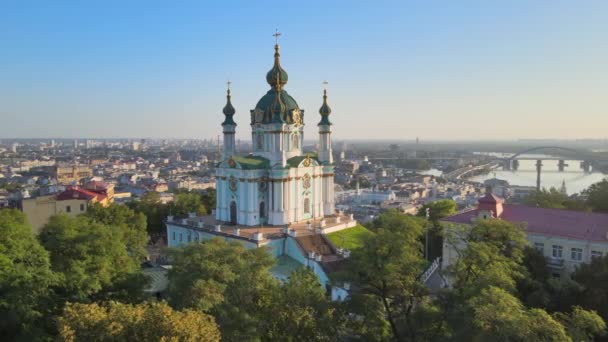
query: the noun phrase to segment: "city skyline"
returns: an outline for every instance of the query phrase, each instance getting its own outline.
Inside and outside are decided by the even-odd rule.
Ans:
[[[249,140],[249,111],[268,89],[263,75],[271,68],[275,27],[282,31],[281,44],[282,63],[290,78],[286,89],[305,111],[305,140],[316,139],[324,79],[329,81],[328,92],[336,140],[378,138],[412,140],[419,136],[427,140],[510,140],[524,138],[554,138],[558,139],[605,138],[608,121],[602,101],[608,85],[608,69],[603,64],[608,52],[601,39],[608,25],[608,3],[589,1],[573,8],[565,2],[514,2],[499,4],[468,1],[431,7],[420,3],[385,2],[381,5],[362,3],[351,6],[339,2],[330,4],[275,6],[271,3],[241,3],[238,7],[189,4],[168,8],[137,3],[81,7],[71,4],[33,9],[17,4],[1,4],[0,40],[6,53],[0,56],[0,114],[0,139],[20,138],[139,137],[164,138],[214,138],[221,133],[226,81],[232,81],[232,101],[236,109],[237,139]]]

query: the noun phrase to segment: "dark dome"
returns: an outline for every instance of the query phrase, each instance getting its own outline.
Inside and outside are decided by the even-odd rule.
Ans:
[[[235,109],[231,103],[231,98],[230,91],[228,88],[227,93],[227,102],[224,108],[223,109],[223,113],[226,117],[222,125],[235,125],[236,127],[236,122],[234,121],[233,116],[235,113]]]
[[[281,88],[287,83],[288,79],[288,75],[286,71],[281,67],[280,62],[279,45],[275,45],[274,64],[271,70],[269,70],[266,76],[266,80],[271,87],[276,88],[277,84],[279,84]]]
[[[322,117],[320,123],[319,121],[319,125],[331,125],[331,123],[328,118],[331,113],[331,109],[328,104],[327,101],[327,92],[328,91],[324,90],[323,99],[323,103],[320,109],[319,108],[319,112],[321,116]]]
[[[285,90],[281,90],[278,92],[274,89],[270,89],[258,102],[254,111],[258,111],[263,113],[263,118],[261,123],[273,123],[277,122],[286,123],[293,123],[293,119],[292,115],[294,110],[300,111],[298,104]]]

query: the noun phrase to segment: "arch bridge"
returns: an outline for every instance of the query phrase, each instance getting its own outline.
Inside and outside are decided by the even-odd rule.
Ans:
[[[571,160],[576,160],[580,161],[580,168],[586,172],[590,172],[593,160],[588,151],[574,149],[572,148],[557,146],[539,146],[537,147],[529,148],[523,151],[518,152],[507,158],[500,158],[503,164],[503,169],[508,170],[517,170],[519,164],[518,160],[536,160],[537,180],[536,184],[537,190],[540,190],[541,184],[541,172],[543,164],[542,163],[543,160],[558,160],[558,171],[564,171],[565,167],[570,166],[566,163],[566,159]],[[522,155],[541,150],[557,150],[569,153],[568,156],[556,157],[521,157]]]

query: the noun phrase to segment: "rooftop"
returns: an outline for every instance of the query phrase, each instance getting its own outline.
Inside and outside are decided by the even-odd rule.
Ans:
[[[528,233],[538,234],[598,242],[608,242],[608,214],[593,213],[560,209],[554,209],[531,207],[519,205],[507,204],[503,204],[503,210],[499,218],[510,222],[526,224]],[[480,209],[473,209],[446,218],[442,221],[463,224],[471,224],[473,219],[478,218]]]
[[[250,156],[232,156],[231,158],[240,165],[242,169],[265,169],[271,167],[268,159],[258,156],[248,155]]]

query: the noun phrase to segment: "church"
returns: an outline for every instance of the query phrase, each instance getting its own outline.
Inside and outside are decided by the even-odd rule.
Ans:
[[[318,276],[321,285],[331,290],[332,300],[342,300],[348,295],[348,285],[340,280],[332,279],[332,275],[340,271],[350,254],[340,239],[332,238],[332,234],[342,234],[345,229],[361,229],[354,217],[335,210],[334,201],[334,165],[331,146],[331,123],[329,118],[331,111],[327,101],[327,89],[324,90],[322,102],[317,119],[319,132],[318,151],[308,154],[303,152],[304,112],[285,89],[289,77],[280,62],[280,49],[277,41],[274,48],[274,64],[265,76],[270,88],[250,112],[252,152],[246,156],[237,154],[235,140],[237,125],[234,119],[238,114],[231,102],[230,83],[227,90],[227,102],[223,109],[223,147],[221,159],[216,168],[217,205],[212,215],[198,216],[192,212],[186,217],[168,216],[166,220],[168,247],[176,247],[216,238],[242,243],[246,248],[266,248],[278,261],[270,271],[277,279],[286,280],[292,271],[305,265]]]
[[[277,39],[274,49],[274,64],[266,75],[266,80],[270,88],[250,112],[250,119],[252,146],[252,153],[246,156],[237,155],[235,140],[237,125],[234,119],[237,112],[231,102],[230,82],[227,91],[227,102],[223,110],[225,118],[221,125],[223,129],[223,144],[222,159],[216,170],[217,206],[215,213],[215,219],[220,222],[246,226],[281,226],[313,220],[320,220],[335,213],[334,202],[334,167],[331,144],[331,124],[329,117],[331,110],[327,102],[327,88],[323,94],[323,101],[319,111],[319,151],[313,155],[303,153],[305,111],[299,107],[296,101],[285,89],[288,79],[288,74],[282,67],[280,61],[280,48]],[[278,38],[279,32],[274,35]]]

